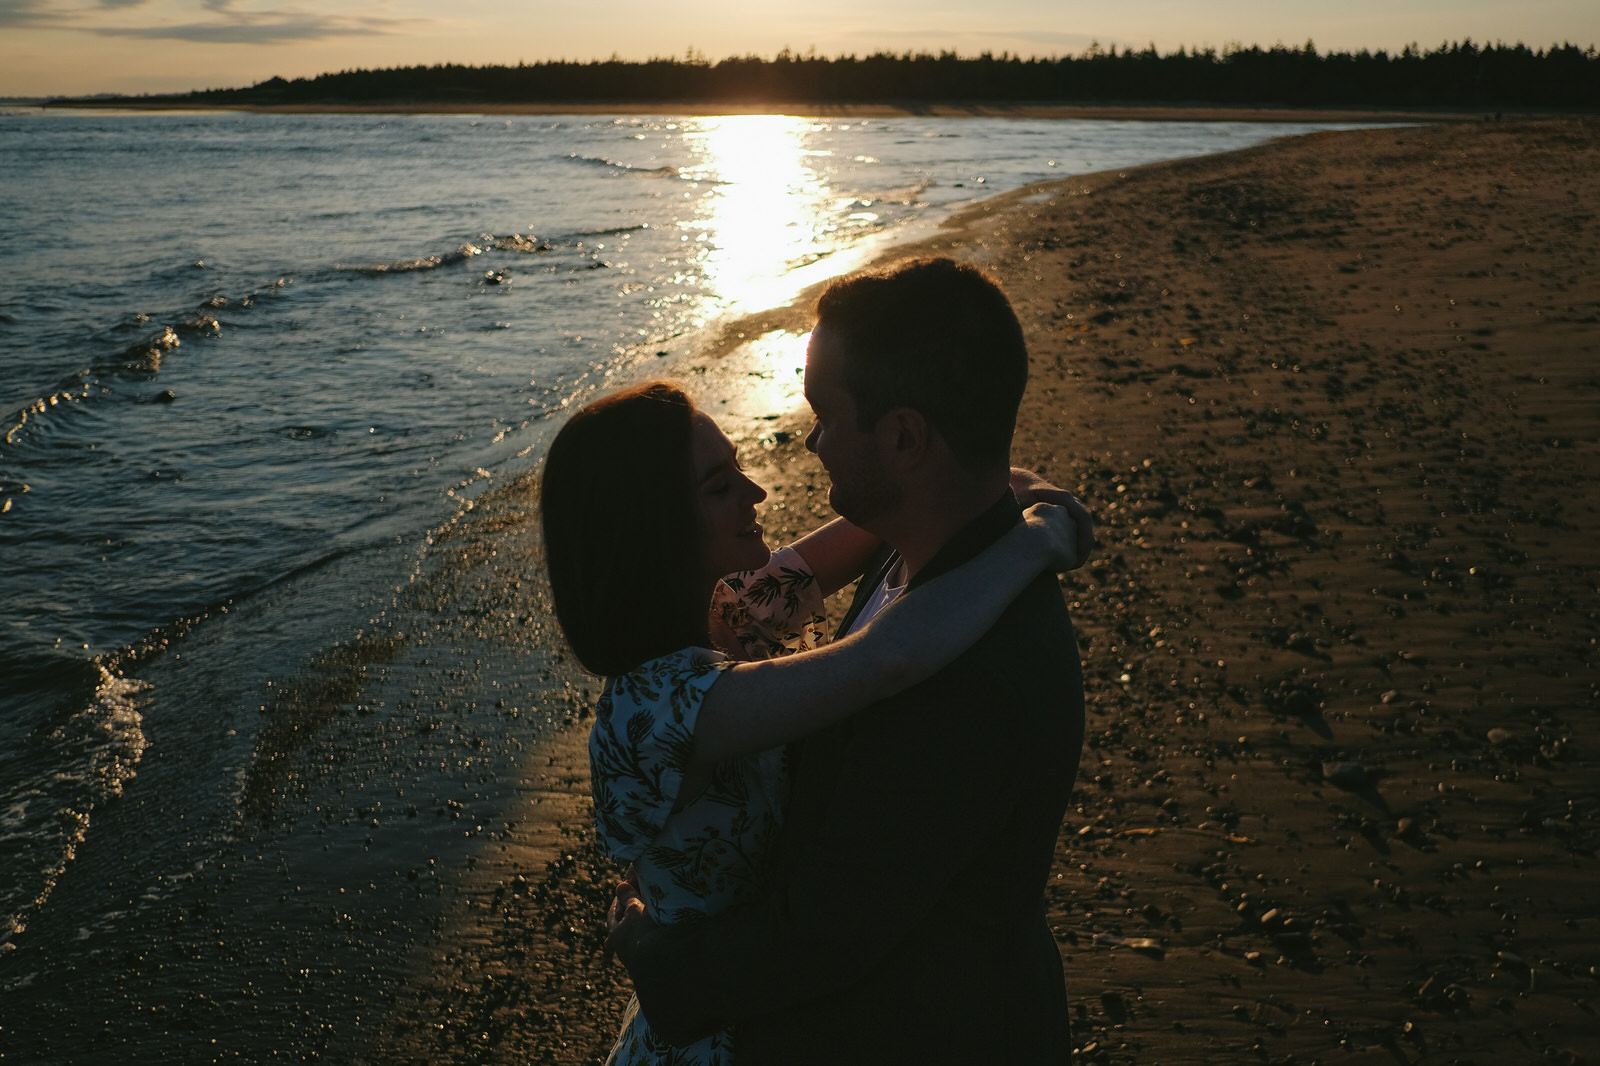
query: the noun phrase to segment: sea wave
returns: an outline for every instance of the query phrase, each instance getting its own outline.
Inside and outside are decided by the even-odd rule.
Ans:
[[[572,162],[591,167],[602,168],[639,177],[658,178],[673,178],[681,176],[678,168],[668,165],[651,168],[631,165],[604,157],[584,155],[577,153],[569,153],[566,158]]]
[[[858,205],[869,206],[885,202],[899,204],[905,206],[921,206],[925,192],[936,184],[933,180],[925,179],[908,185],[884,190],[874,197],[859,199],[851,205],[852,210]]]
[[[148,374],[158,371],[165,356],[181,345],[184,338],[214,338],[222,335],[223,325],[217,314],[225,309],[249,308],[259,301],[264,293],[282,289],[287,283],[286,279],[280,278],[263,289],[251,293],[235,303],[223,294],[213,294],[194,307],[165,316],[169,321],[155,323],[149,332],[114,356],[96,361],[92,369],[100,371],[116,371],[125,370]],[[138,315],[136,322],[150,322],[150,316]]]
[[[584,231],[580,236],[586,237],[615,236],[650,230],[652,228],[649,223],[631,224]]]
[[[543,240],[531,235],[512,234],[506,237],[494,238],[493,247],[499,251],[516,252],[532,254],[542,254],[551,251],[553,246],[549,241]]]
[[[41,417],[63,412],[102,393],[94,387],[97,375],[131,373],[143,379],[157,373],[165,359],[187,339],[220,337],[224,326],[217,314],[226,307],[231,315],[250,307],[289,284],[286,278],[281,277],[236,301],[216,293],[192,308],[156,318],[141,312],[109,328],[104,334],[112,336],[134,332],[137,339],[106,355],[93,359],[90,365],[59,379],[54,390],[14,410],[1,425],[0,443],[16,445],[32,421],[36,423]],[[10,510],[11,500],[7,486],[0,480],[0,515]],[[172,399],[169,393],[154,397],[159,401]]]
[[[449,252],[435,254],[383,264],[359,265],[336,264],[335,271],[372,275],[401,274],[434,270],[468,260],[483,253],[485,249],[476,244],[466,243]]]
[[[0,786],[0,858],[11,876],[0,892],[0,951],[14,947],[13,941],[47,900],[88,834],[92,811],[119,795],[135,775],[147,745],[142,714],[151,685],[113,672],[92,661],[93,688],[85,702],[52,728],[34,733],[21,751],[11,753],[6,783]]]
[[[61,405],[81,401],[87,397],[88,389],[85,385],[75,389],[65,388],[38,399],[13,414],[10,425],[5,432],[3,439],[6,444],[15,444],[29,421],[47,413]],[[0,492],[4,492],[3,483],[0,483]]]
[[[380,264],[338,264],[334,268],[337,272],[377,277],[431,271],[458,265],[489,253],[504,253],[524,255],[545,255],[555,252],[576,252],[580,261],[568,268],[574,270],[592,270],[611,266],[609,262],[600,261],[589,244],[596,238],[620,236],[651,229],[650,224],[634,224],[580,231],[563,235],[546,237],[517,233],[506,235],[482,234],[450,251],[437,253]],[[510,277],[507,271],[491,269],[483,277],[486,284],[503,284]]]

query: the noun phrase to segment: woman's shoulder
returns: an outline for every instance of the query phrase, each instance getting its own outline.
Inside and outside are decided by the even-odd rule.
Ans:
[[[665,827],[693,761],[694,731],[705,695],[728,660],[717,652],[702,648],[687,648],[649,660],[627,673],[609,678],[596,707],[588,743],[595,816],[602,847],[616,858],[636,862],[644,849]]]
[[[721,582],[735,593],[760,602],[768,601],[788,591],[815,585],[815,574],[800,552],[791,546],[785,546],[772,553],[767,565],[757,569],[728,575]]]
[[[712,639],[748,660],[764,659],[817,647],[826,640],[824,629],[825,613],[819,584],[802,555],[790,546],[775,552],[766,566],[756,570],[729,575],[719,582],[713,594],[710,619]]]
[[[681,708],[682,700],[701,698],[721,671],[734,664],[727,656],[712,649],[691,646],[648,660],[632,670],[606,679],[597,712],[602,714],[619,709],[632,710],[643,708]]]

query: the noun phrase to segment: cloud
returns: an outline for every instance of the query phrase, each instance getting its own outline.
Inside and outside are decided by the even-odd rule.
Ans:
[[[73,27],[86,15],[92,15],[97,11],[136,7],[148,2],[148,0],[95,0],[91,7],[73,7],[65,6],[55,0],[0,0],[0,26],[45,28],[43,27]]]
[[[165,39],[214,44],[286,44],[349,37],[390,35],[426,20],[374,16],[309,13],[296,8],[240,9],[238,0],[199,0],[201,19],[179,23],[136,25],[105,25],[102,20],[106,12],[124,11],[145,5],[149,0],[91,0],[90,6],[67,6],[52,0],[0,0],[0,27],[43,28],[74,30],[100,36],[145,39]]]
[[[46,0],[0,0],[0,26],[24,27],[49,25],[57,19]]]
[[[217,21],[134,27],[94,27],[91,32],[103,36],[149,39],[169,39],[212,44],[275,44],[324,40],[340,37],[389,35],[418,20],[365,17],[344,17],[271,12],[253,12],[248,14],[228,12],[228,17]]]

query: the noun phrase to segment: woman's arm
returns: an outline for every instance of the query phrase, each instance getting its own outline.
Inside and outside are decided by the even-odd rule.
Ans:
[[[903,595],[864,629],[823,648],[777,659],[739,664],[724,670],[706,694],[694,729],[693,764],[702,769],[722,760],[768,749],[805,735],[929,677],[958,656],[989,629],[1023,588],[1046,567],[1069,568],[1076,563],[1077,528],[1069,512],[1060,506],[1036,505],[1023,514],[1025,520],[971,561]]]
[[[861,576],[872,556],[881,547],[882,539],[863,530],[844,519],[838,517],[797,541],[792,546],[806,560],[825,599]],[[1093,519],[1076,497],[1025,468],[1012,467],[1009,484],[1024,507],[1037,503],[1055,504],[1066,508],[1076,527],[1078,539],[1074,569],[1086,562],[1094,547]]]
[[[883,545],[880,538],[859,528],[842,518],[836,518],[791,545],[803,558],[815,577],[822,596],[826,598],[861,576],[872,556]]]

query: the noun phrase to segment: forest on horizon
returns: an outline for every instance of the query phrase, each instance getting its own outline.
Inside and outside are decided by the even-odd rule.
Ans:
[[[1600,108],[1600,52],[1567,43],[1536,50],[1522,44],[1478,45],[1465,39],[1427,52],[1413,44],[1400,51],[1319,52],[1314,44],[1185,49],[1160,54],[1153,45],[1143,50],[1089,49],[1078,55],[1044,58],[989,54],[963,58],[952,52],[827,57],[783,51],[770,59],[752,55],[712,61],[692,50],[685,57],[644,60],[544,61],[513,66],[440,65],[345,71],[289,80],[277,76],[246,88],[214,89],[138,100],[251,105],[424,103],[584,103],[664,101],[750,103],[1080,103],[1182,103],[1307,106]]]

